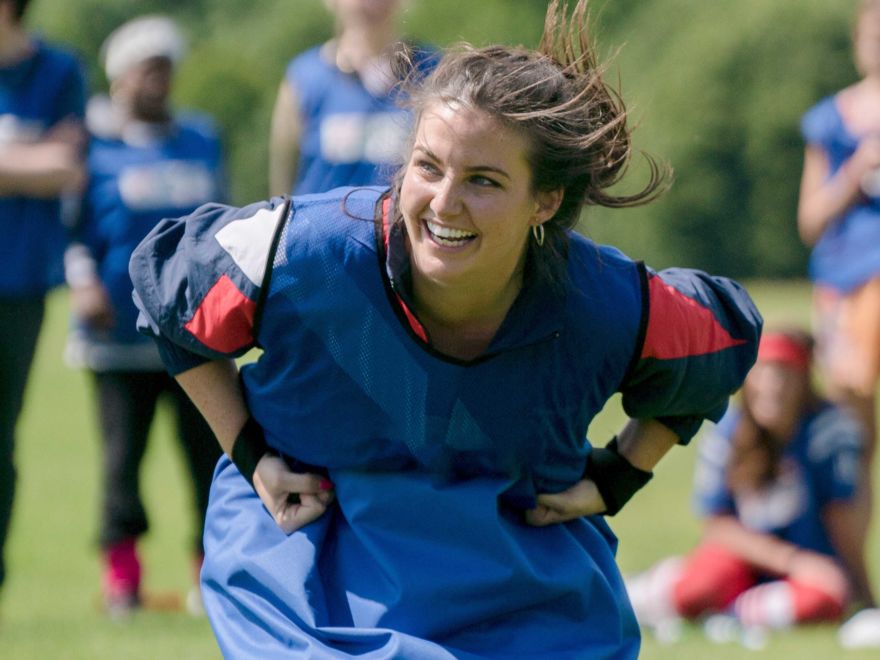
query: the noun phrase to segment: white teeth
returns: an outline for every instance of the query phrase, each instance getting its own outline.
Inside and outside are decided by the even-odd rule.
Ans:
[[[475,237],[474,233],[452,228],[442,226],[430,221],[426,221],[427,228],[434,238],[441,239],[446,239],[443,244],[457,244]]]

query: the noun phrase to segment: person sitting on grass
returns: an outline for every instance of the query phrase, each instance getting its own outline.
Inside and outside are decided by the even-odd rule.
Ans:
[[[739,408],[732,408],[701,444],[695,478],[694,502],[704,522],[701,544],[685,558],[671,557],[626,583],[639,623],[657,630],[666,622],[680,618],[693,619],[721,612],[733,615],[742,626],[778,629],[800,623],[839,620],[851,603],[851,595],[868,590],[866,571],[861,552],[860,527],[851,503],[857,490],[863,446],[861,425],[845,411],[818,396],[811,383],[813,339],[802,330],[767,332],[760,342],[757,362],[744,381]]]

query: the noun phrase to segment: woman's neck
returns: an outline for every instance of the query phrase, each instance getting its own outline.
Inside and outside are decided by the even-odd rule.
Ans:
[[[497,278],[502,284],[494,286],[485,280],[471,285],[444,286],[413,275],[413,293],[415,310],[420,320],[427,330],[433,346],[441,352],[460,359],[473,359],[485,353],[522,288],[523,268],[519,268],[510,278]]]
[[[389,25],[387,29],[366,28],[349,29],[342,33],[333,44],[331,49],[335,65],[339,70],[347,74],[356,74],[369,92],[377,96],[385,95],[396,82],[390,56],[391,47],[395,42],[395,34]]]
[[[354,64],[362,60],[376,58],[386,53],[392,44],[398,40],[393,24],[389,23],[376,26],[350,26],[341,31],[336,40],[336,46],[337,56]]]
[[[0,66],[12,64],[25,58],[33,49],[33,44],[27,33],[19,25],[12,25],[0,24]]]

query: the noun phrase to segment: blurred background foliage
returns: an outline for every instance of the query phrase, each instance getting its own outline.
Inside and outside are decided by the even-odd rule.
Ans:
[[[604,56],[611,60],[608,78],[618,84],[637,128],[633,145],[669,163],[675,171],[675,184],[661,200],[649,206],[623,211],[588,209],[580,228],[598,241],[609,242],[659,268],[675,263],[739,277],[800,277],[805,273],[806,252],[797,237],[795,217],[803,148],[799,132],[799,117],[818,99],[855,80],[849,37],[854,0],[739,0],[730,3],[699,0],[594,0],[594,38]],[[175,98],[178,106],[206,111],[215,116],[223,129],[233,202],[242,204],[267,196],[267,141],[270,112],[287,60],[298,52],[331,36],[334,26],[322,0],[34,0],[28,23],[36,31],[75,48],[87,65],[93,92],[107,89],[97,58],[100,44],[114,27],[134,15],[161,11],[178,18],[190,37],[192,51],[179,70]],[[478,44],[495,42],[537,44],[547,0],[407,0],[402,31],[413,39],[442,46],[463,40]],[[637,156],[625,187],[637,187],[646,173]]]

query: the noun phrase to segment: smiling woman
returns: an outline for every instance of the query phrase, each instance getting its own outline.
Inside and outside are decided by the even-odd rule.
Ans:
[[[570,14],[551,2],[540,51],[498,46],[449,52],[413,98],[416,120],[409,157],[392,187],[337,190],[237,208],[209,205],[186,218],[163,222],[138,248],[131,263],[142,330],[156,339],[167,364],[208,420],[227,454],[216,472],[206,530],[205,605],[224,655],[232,657],[343,657],[366,654],[378,658],[636,657],[639,632],[614,560],[615,539],[600,514],[614,515],[649,478],[654,465],[677,442],[688,443],[704,418],[718,419],[754,358],[761,320],[746,294],[732,281],[682,269],[657,274],[609,247],[598,246],[569,231],[584,204],[621,206],[649,201],[664,186],[660,168],[636,196],[620,198],[607,191],[623,173],[630,151],[625,109],[604,83],[586,36],[585,1]],[[632,420],[606,448],[593,448],[584,436],[591,421],[616,391]],[[258,345],[263,355],[238,373],[232,358]]]
[[[522,286],[529,229],[540,226],[554,215],[562,198],[560,190],[532,193],[526,137],[484,112],[464,106],[442,104],[427,110],[421,116],[411,159],[402,179],[399,207],[406,227],[416,310],[435,344],[448,354],[465,359],[473,359],[485,351]]]

